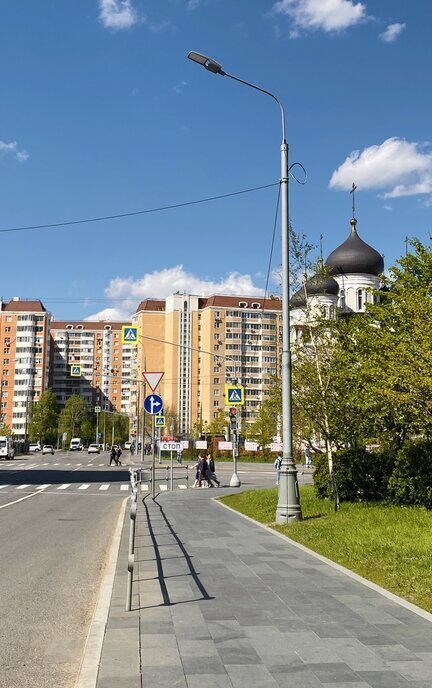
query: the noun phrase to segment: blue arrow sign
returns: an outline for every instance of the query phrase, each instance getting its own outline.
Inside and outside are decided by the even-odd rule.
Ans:
[[[155,394],[151,394],[144,398],[144,408],[146,412],[152,415],[158,414],[162,410],[163,406],[163,402],[160,396]]]

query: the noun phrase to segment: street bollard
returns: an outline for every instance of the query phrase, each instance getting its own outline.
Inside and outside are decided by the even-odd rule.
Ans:
[[[166,484],[168,490],[169,471],[169,468],[167,464],[166,469]]]
[[[127,590],[126,611],[131,611],[132,603],[132,588],[133,580],[134,560],[135,538],[135,526],[137,509],[136,494],[136,490],[131,497],[130,514],[130,526],[129,541],[128,564]]]

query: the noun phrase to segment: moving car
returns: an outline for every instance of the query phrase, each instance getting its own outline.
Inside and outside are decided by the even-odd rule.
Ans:
[[[54,449],[53,445],[44,445],[42,449],[42,454],[50,454],[54,455],[55,452]]]
[[[77,438],[72,438],[70,444],[70,451],[81,451],[83,448],[82,441],[81,443],[81,438],[75,437]]]
[[[88,448],[88,454],[93,454],[91,453],[99,454],[100,452],[100,445],[98,444],[90,444]]]
[[[29,446],[29,452],[39,452],[41,449],[39,442],[35,442],[37,443],[30,443]]]
[[[124,445],[124,449],[126,450],[130,450],[132,443],[131,441],[126,441]]]
[[[12,440],[9,436],[0,436],[0,458],[10,459],[14,459],[15,451]]]

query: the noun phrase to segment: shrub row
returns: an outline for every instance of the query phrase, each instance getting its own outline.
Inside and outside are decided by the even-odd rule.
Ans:
[[[341,501],[376,501],[389,500],[396,504],[423,506],[432,510],[432,440],[418,440],[407,443],[398,453],[387,451],[369,452],[362,448],[354,448],[335,452],[333,458],[333,471]],[[315,461],[314,485],[317,495],[322,498],[331,498],[331,492],[327,456],[322,454]]]

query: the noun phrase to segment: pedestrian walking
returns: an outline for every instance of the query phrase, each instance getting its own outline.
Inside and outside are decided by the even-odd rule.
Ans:
[[[276,471],[276,485],[279,485],[280,473],[281,466],[282,462],[282,458],[283,456],[281,451],[278,455],[274,462],[274,467]]]
[[[198,454],[198,458],[197,462],[192,468],[196,470],[194,483],[191,488],[197,488],[201,486],[200,481],[200,469],[199,471],[200,463],[202,458],[199,452]]]
[[[130,450],[131,456],[133,456],[135,451],[135,445],[133,441],[130,446]]]
[[[116,451],[116,458],[117,460],[116,465],[122,465],[120,458],[122,454],[121,446],[119,444]]]
[[[182,463],[182,459],[183,459],[182,455],[182,451],[178,451],[180,452],[177,452],[177,463],[181,465]]]
[[[217,477],[215,471],[215,463],[210,453],[208,453],[207,456],[207,479],[210,484],[213,480],[216,483],[219,488],[220,486],[220,482]]]
[[[117,464],[117,459],[116,446],[114,445],[112,445],[110,455],[110,460],[109,465],[110,465],[114,462],[116,466]]]

